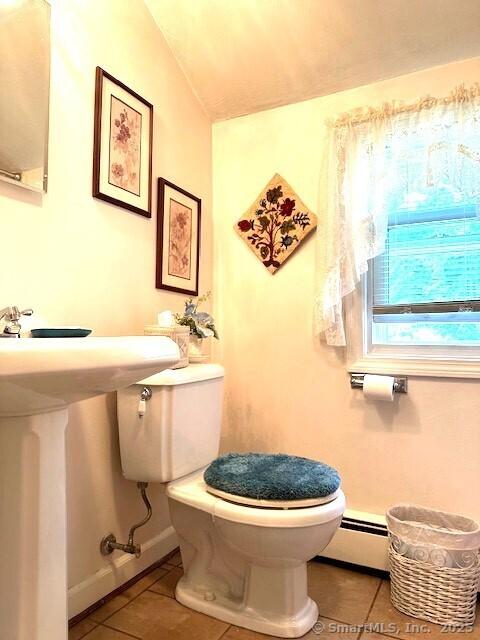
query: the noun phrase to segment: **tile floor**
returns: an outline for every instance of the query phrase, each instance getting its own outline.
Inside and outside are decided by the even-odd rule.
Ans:
[[[266,640],[270,637],[233,626],[188,609],[177,603],[174,598],[175,585],[182,574],[180,553],[178,553],[122,593],[111,600],[70,629],[68,640]],[[396,611],[390,603],[388,581],[347,569],[312,561],[308,566],[310,595],[318,604],[321,617],[315,628],[303,637],[307,640],[326,638],[333,640],[387,640],[388,636],[405,640],[427,637],[431,640],[440,640],[443,636],[464,635],[459,632],[442,632],[441,627],[408,617]],[[475,627],[466,635],[471,640],[480,640],[480,604]]]

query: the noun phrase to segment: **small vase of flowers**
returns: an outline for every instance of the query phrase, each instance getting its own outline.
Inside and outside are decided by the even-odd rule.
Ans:
[[[219,336],[214,324],[214,320],[210,314],[206,312],[198,311],[198,307],[203,303],[212,295],[210,291],[195,300],[191,297],[185,301],[185,308],[183,314],[178,313],[174,315],[177,324],[189,327],[190,331],[189,356],[189,361],[193,363],[206,361],[209,357],[205,350],[206,339],[213,337],[219,340]]]

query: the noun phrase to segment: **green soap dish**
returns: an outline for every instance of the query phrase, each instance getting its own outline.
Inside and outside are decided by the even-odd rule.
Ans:
[[[40,328],[32,329],[31,332],[32,337],[39,338],[81,337],[87,337],[92,331],[92,329],[77,327],[52,327],[50,328]]]

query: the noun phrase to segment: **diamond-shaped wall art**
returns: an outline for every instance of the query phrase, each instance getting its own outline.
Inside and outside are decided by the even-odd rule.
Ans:
[[[235,227],[238,233],[268,270],[273,274],[295,250],[317,225],[317,217],[302,201],[287,182],[279,174],[275,174],[250,207],[237,223]]]

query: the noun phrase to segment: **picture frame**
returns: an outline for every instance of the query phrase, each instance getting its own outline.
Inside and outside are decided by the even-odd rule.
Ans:
[[[199,282],[200,249],[201,227],[201,199],[163,178],[158,178],[156,279],[156,288],[194,296],[198,296]]]
[[[153,132],[153,105],[103,69],[97,66],[96,71],[94,121],[93,169],[92,193],[94,197],[149,218],[152,214],[152,154]]]

